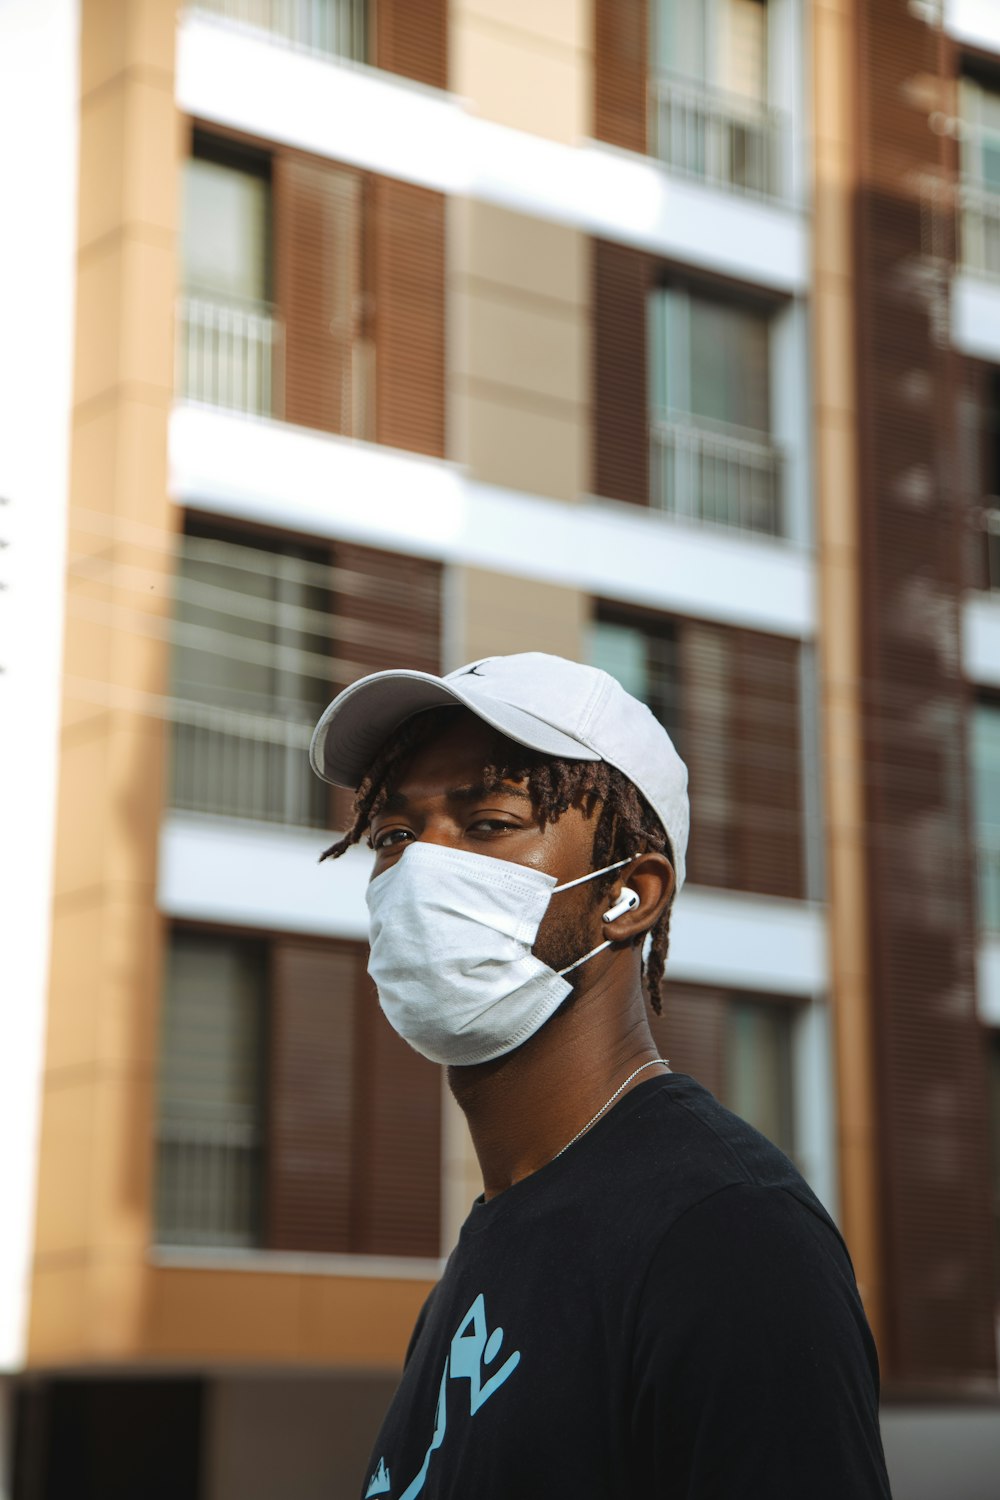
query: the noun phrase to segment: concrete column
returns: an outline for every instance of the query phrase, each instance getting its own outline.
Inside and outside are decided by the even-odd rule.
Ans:
[[[71,430],[68,575],[51,961],[29,1355],[35,1362],[128,1354],[140,1333],[151,1215],[155,1059],[162,933],[155,906],[157,840],[162,800],[164,725],[150,710],[167,684],[173,513],[167,497],[167,428],[173,393],[178,167],[185,137],[174,103],[175,0],[84,0],[81,12],[80,133],[75,364]]]
[[[837,1126],[841,1219],[874,1335],[879,1340],[883,1317],[877,1183],[877,1151],[865,854],[862,671],[860,639],[859,497],[855,363],[852,204],[856,183],[854,74],[855,0],[817,0],[812,11],[812,90],[814,105],[814,419],[817,496],[817,534],[821,615],[818,647],[824,756],[833,1029],[837,1080]]]

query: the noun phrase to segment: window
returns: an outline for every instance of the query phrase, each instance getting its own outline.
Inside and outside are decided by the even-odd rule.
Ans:
[[[789,1155],[794,1154],[792,1071],[792,1009],[785,1004],[733,996],[727,1008],[724,1103],[753,1124]]]
[[[962,120],[961,149],[961,250],[963,263],[978,272],[990,275],[1000,275],[1000,87],[967,75],[960,83],[960,108]]]
[[[591,628],[591,661],[616,679],[630,693],[648,706],[680,749],[683,733],[680,715],[680,671],[678,659],[678,629],[671,620],[648,620],[642,627],[608,615],[597,617]]]
[[[447,87],[447,0],[190,0],[192,10],[219,18],[228,24],[274,38],[282,45],[302,50],[330,60],[367,63],[442,90]]]
[[[968,182],[994,193],[1000,193],[1000,87],[966,75],[960,82],[960,102],[962,117],[962,177]]]
[[[179,394],[194,401],[439,457],[444,457],[444,196],[426,189],[277,146],[257,151],[196,131],[193,155],[185,167],[182,212],[183,289],[179,305],[176,384]]]
[[[653,507],[690,522],[803,540],[809,536],[807,467],[801,404],[795,394],[802,382],[802,322],[796,305],[751,292],[740,294],[693,279],[679,283],[676,273],[651,253],[597,239],[593,243],[592,429],[594,490],[600,497]]]
[[[181,303],[178,386],[187,398],[253,415],[281,417],[294,423],[367,439],[375,436],[375,352],[371,326],[372,299],[365,253],[365,178],[355,171],[282,150],[270,156],[197,132],[192,156],[184,166],[182,226],[184,296]],[[272,224],[272,185],[282,209],[279,220]]]
[[[190,399],[264,416],[280,410],[280,327],[272,304],[271,265],[271,193],[269,161],[265,155],[238,150],[200,135],[195,138],[195,154],[185,163],[182,182],[181,236],[183,293],[179,313],[177,382],[180,392]]]
[[[159,1076],[157,1203],[157,1238],[163,1243],[249,1246],[260,1242],[264,1115],[263,1063],[265,1055],[265,951],[263,943],[227,940],[190,933],[176,933],[168,953]]]
[[[775,535],[783,530],[782,465],[780,455],[771,440],[770,335],[769,314],[757,308],[698,295],[679,288],[659,288],[650,295],[650,323],[651,503],[678,517]]]
[[[967,578],[970,587],[985,590],[1000,590],[1000,368],[969,359],[964,361],[957,405],[958,475],[963,495],[969,506]]]
[[[308,745],[315,722],[337,688],[335,652],[337,621],[331,612],[332,559],[325,549],[275,541],[266,546],[251,544],[259,539],[217,531],[189,521],[178,563],[172,666],[173,740],[171,802],[177,808],[298,825],[325,826],[328,821],[328,791],[308,766]]]
[[[995,1283],[1000,1286],[1000,1029],[985,1028],[985,1039],[987,1054],[988,1086],[990,1113],[991,1158],[994,1220],[995,1232]]]
[[[781,119],[769,107],[769,15],[765,0],[652,0],[650,7],[650,150],[672,169],[734,189],[767,197],[782,192]]]
[[[183,176],[182,241],[182,274],[185,287],[193,293],[244,303],[263,303],[269,298],[270,187],[266,161],[260,158],[252,169],[235,156],[228,162],[194,155],[185,163]]]
[[[276,3],[272,0],[194,0],[193,9],[222,17],[232,23],[269,34],[294,47],[328,56],[366,62],[369,55],[369,0],[295,0],[291,3]]]
[[[651,1026],[661,1054],[669,1058],[674,1071],[693,1075],[724,1104],[752,1124],[790,1156],[795,1156],[795,1080],[793,1066],[793,1038],[799,1004],[786,998],[727,991],[703,986],[670,983],[669,970],[662,1017],[651,1016]]]
[[[349,544],[311,545],[213,526],[190,518],[181,544],[177,567],[171,707],[174,722],[171,785],[171,805],[186,810],[302,826],[331,827],[330,788],[315,776],[308,763],[307,748],[317,719],[336,691],[369,672],[400,665],[437,672],[440,664],[440,565]],[[342,799],[335,818],[347,812]]]
[[[974,706],[971,723],[972,789],[973,811],[977,857],[980,924],[984,930],[1000,933],[1000,702],[982,700]]]
[[[670,733],[689,768],[693,835],[688,857],[689,879],[698,884],[799,898],[804,895],[802,784],[800,757],[798,645],[782,638],[700,622],[637,613],[604,602],[598,606],[590,643],[591,661],[620,680],[627,690],[647,703]]]
[[[156,1230],[157,1242],[315,1252],[435,1256],[440,1249],[440,1071],[411,1051],[384,1021],[366,971],[366,949],[362,944],[238,936],[180,929],[172,934],[166,970],[160,1055],[157,1127]]]
[[[768,12],[765,0],[652,0],[650,7],[650,56],[653,70],[689,80],[692,84],[719,88],[730,95],[761,106],[768,101]]]

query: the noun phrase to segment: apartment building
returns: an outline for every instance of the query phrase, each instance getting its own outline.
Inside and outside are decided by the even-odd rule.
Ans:
[[[542,648],[598,663],[651,705],[690,761],[693,826],[689,881],[673,924],[661,1048],[792,1154],[844,1230],[881,1351],[887,1444],[899,1500],[946,1492],[973,1500],[1000,1461],[995,1332],[1000,1263],[1000,160],[1000,7],[814,0],[14,0],[0,14],[10,124],[33,148],[0,168],[23,229],[0,260],[19,358],[2,406],[24,414],[0,454],[9,637],[0,689],[17,724],[3,764],[26,854],[4,889],[17,989],[3,1065],[10,1232],[0,1265],[1,1444],[17,1500],[126,1495],[353,1497],[414,1320],[480,1184],[464,1126],[436,1070],[408,1051],[380,1019],[365,970],[367,851],[317,864],[350,804],[309,773],[304,752],[318,711],[347,682],[390,664],[440,670],[492,653]]]

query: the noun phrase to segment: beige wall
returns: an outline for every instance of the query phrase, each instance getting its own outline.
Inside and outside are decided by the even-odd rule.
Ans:
[[[855,0],[817,0],[813,8],[813,63],[815,208],[814,227],[814,407],[821,618],[819,642],[824,750],[833,1022],[837,1076],[837,1119],[841,1217],[873,1332],[880,1338],[882,1314],[870,973],[868,955],[866,876],[863,836],[863,733],[861,697],[859,518],[855,373],[852,202],[855,185],[853,67]]]
[[[52,953],[29,1358],[108,1356],[132,1341],[145,1296],[143,1262],[148,1236],[160,925],[155,913],[155,866],[162,777],[162,726],[140,710],[148,695],[163,692],[166,668],[162,621],[170,608],[166,582],[172,520],[166,496],[166,425],[172,396],[176,171],[182,136],[173,101],[174,0],[85,0],[82,9],[77,295],[63,710],[55,864]]]
[[[433,1284],[430,1280],[298,1273],[286,1271],[166,1267],[147,1264],[146,1252],[114,1255],[98,1245],[92,1266],[75,1257],[65,1274],[48,1280],[33,1301],[31,1363],[42,1368],[81,1363],[139,1363],[148,1365],[332,1367],[391,1374],[399,1370],[418,1313]]]
[[[588,0],[456,0],[450,6],[451,87],[486,118],[523,131],[572,143],[591,133],[591,58],[592,8]]]
[[[475,201],[452,200],[448,210],[448,410],[451,457],[466,465],[474,479],[559,499],[574,500],[589,489],[590,301],[588,241],[580,232]]]
[[[167,687],[172,533],[177,517],[167,498],[167,430],[172,399],[178,169],[188,129],[174,108],[175,0],[85,0],[82,17],[81,140],[76,345],[70,491],[70,547],[52,951],[29,1354],[34,1366],[125,1360],[319,1363],[396,1370],[429,1283],[151,1266],[154,1119],[163,925],[156,909],[156,861],[163,797],[163,725],[148,709]]]
[[[530,651],[545,651],[573,658],[585,659],[587,647],[586,630],[589,617],[589,597],[579,591],[520,577],[514,577],[475,568],[456,569],[451,582],[451,607],[454,618],[449,621],[449,631],[456,653],[455,665],[490,655]],[[525,547],[530,548],[530,538],[526,538]]]

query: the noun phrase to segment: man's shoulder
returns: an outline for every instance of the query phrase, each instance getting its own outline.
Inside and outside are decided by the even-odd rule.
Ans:
[[[637,1214],[647,1233],[657,1238],[695,1207],[730,1188],[775,1189],[755,1195],[765,1213],[770,1202],[780,1214],[779,1203],[789,1199],[840,1240],[833,1222],[790,1158],[749,1123],[727,1109],[694,1079],[677,1073],[655,1080],[623,1101],[627,1106],[595,1143],[589,1168],[594,1189],[608,1199],[630,1205],[633,1225]]]
[[[728,1109],[695,1079],[679,1073],[656,1079],[626,1098],[598,1148],[605,1162],[626,1179],[653,1177],[669,1184],[674,1193],[704,1189],[709,1193],[729,1184],[750,1183],[765,1186],[806,1187],[800,1173],[788,1156],[751,1124]]]

